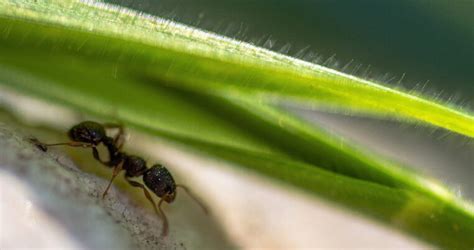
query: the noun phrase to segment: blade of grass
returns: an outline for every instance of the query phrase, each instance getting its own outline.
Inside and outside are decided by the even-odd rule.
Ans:
[[[264,141],[293,158],[328,170],[337,173],[391,187],[411,189],[424,193],[442,197],[446,196],[448,191],[441,192],[442,188],[437,185],[426,186],[427,181],[407,169],[356,148],[352,146],[342,138],[336,138],[318,128],[303,121],[288,113],[263,103],[255,104],[253,100],[241,98],[210,96],[179,89],[168,87],[168,91],[173,91],[176,95],[180,95],[186,100],[193,102],[219,116],[225,117],[230,123],[238,124],[241,129],[251,135]],[[162,88],[159,82],[154,82],[156,87]]]
[[[203,95],[173,88],[167,82],[142,80],[121,75],[117,79],[113,74],[113,65],[85,62],[69,57],[46,56],[31,58],[16,52],[16,57],[8,59],[6,67],[0,59],[0,77],[4,83],[21,90],[36,94],[101,115],[118,117],[127,123],[145,125],[152,129],[172,132],[193,138],[255,151],[277,153],[328,169],[334,172],[392,187],[416,188],[420,192],[427,189],[422,185],[417,184],[414,177],[391,164],[382,161],[374,156],[367,156],[346,144],[340,139],[336,139],[288,115],[277,111],[262,103],[256,105],[247,100]],[[49,64],[41,64],[44,59]]]
[[[243,43],[217,36],[167,21],[139,15],[133,12],[95,6],[77,1],[21,1],[1,0],[0,5],[0,28],[2,35],[1,44],[12,49],[30,49],[69,54],[116,63],[117,67],[122,67],[158,78],[206,92],[238,96],[245,95],[267,101],[284,100],[298,101],[346,112],[361,112],[374,114],[389,118],[399,118],[420,121],[450,130],[474,138],[474,116],[468,112],[421,96],[415,93],[409,94],[325,68],[281,55]]]
[[[272,151],[272,149],[257,139],[247,136],[236,127],[231,125],[207,111],[180,98],[166,89],[156,89],[141,85],[127,79],[115,79],[111,73],[111,67],[102,67],[96,64],[87,64],[77,61],[70,60],[68,64],[62,64],[64,57],[55,61],[53,57],[47,57],[48,65],[40,62],[46,58],[27,58],[17,57],[8,61],[6,66],[4,61],[0,60],[0,80],[3,84],[29,94],[36,95],[75,108],[79,108],[84,112],[140,124],[145,124],[153,129],[168,131],[190,137],[217,142],[258,151]]]

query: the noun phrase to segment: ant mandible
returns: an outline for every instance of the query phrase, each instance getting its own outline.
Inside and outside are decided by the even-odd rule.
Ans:
[[[170,172],[162,165],[156,164],[149,168],[146,166],[146,162],[142,157],[127,154],[121,151],[125,140],[123,126],[116,124],[111,124],[107,123],[103,124],[91,121],[84,121],[72,127],[68,132],[68,136],[71,140],[71,142],[47,144],[41,143],[35,139],[31,139],[41,150],[46,151],[48,147],[61,145],[66,146],[77,147],[92,148],[93,157],[105,166],[113,167],[113,173],[108,185],[102,195],[104,199],[113,181],[120,171],[125,170],[125,178],[128,183],[143,190],[145,196],[152,205],[156,214],[163,219],[163,225],[162,236],[168,235],[168,221],[166,216],[161,208],[163,201],[170,203],[175,200],[177,192],[176,188],[181,188],[200,205],[206,214],[208,213],[207,207],[185,186],[180,184],[176,184]],[[105,161],[100,158],[97,148],[101,143],[105,146],[109,154],[109,160]],[[157,206],[147,189],[151,189],[160,199]],[[118,133],[113,137],[107,136],[106,130],[110,129],[118,129]],[[129,178],[142,176],[144,185]]]

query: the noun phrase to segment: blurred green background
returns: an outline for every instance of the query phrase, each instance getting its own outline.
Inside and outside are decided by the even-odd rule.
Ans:
[[[327,66],[366,77],[374,78],[388,84],[400,85],[408,89],[415,88],[431,95],[435,95],[445,99],[453,98],[455,103],[472,109],[474,93],[474,14],[474,1],[468,0],[443,1],[437,0],[412,0],[390,1],[368,0],[346,1],[321,0],[137,0],[107,0],[118,4],[225,35],[283,52],[288,50],[287,44],[292,45],[287,54],[308,60],[326,64]]]

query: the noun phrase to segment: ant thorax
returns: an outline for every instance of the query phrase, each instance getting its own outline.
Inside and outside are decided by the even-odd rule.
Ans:
[[[124,174],[128,177],[137,177],[143,175],[147,170],[146,161],[142,158],[138,156],[132,155],[127,155],[124,157],[123,168],[126,173]]]

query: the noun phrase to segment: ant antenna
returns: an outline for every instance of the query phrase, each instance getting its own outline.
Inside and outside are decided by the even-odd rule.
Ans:
[[[75,147],[84,147],[86,148],[91,147],[95,147],[94,145],[89,143],[75,142],[68,142],[64,143],[60,143],[46,144],[42,144],[47,147],[54,146],[62,146],[60,145]]]
[[[48,147],[53,146],[69,146],[74,147],[95,148],[95,145],[94,145],[90,143],[76,142],[72,141],[70,142],[60,143],[46,144],[39,141],[38,139],[34,138],[30,138],[30,141],[43,151],[46,152]]]
[[[164,200],[165,199],[161,198],[158,204],[158,208],[160,213],[160,215],[163,220],[163,224],[162,235],[163,237],[167,235],[168,233],[168,221],[166,216],[163,211],[161,207],[161,205]]]
[[[187,186],[179,184],[176,184],[176,187],[179,187],[183,189],[197,204],[201,207],[205,214],[209,214],[209,210],[205,204],[195,195],[191,191]]]
[[[116,167],[114,168],[112,176],[102,196],[102,198],[103,200],[106,196],[108,191],[111,186],[112,183],[115,178],[119,173],[122,169],[122,167],[123,163],[121,163]]]

